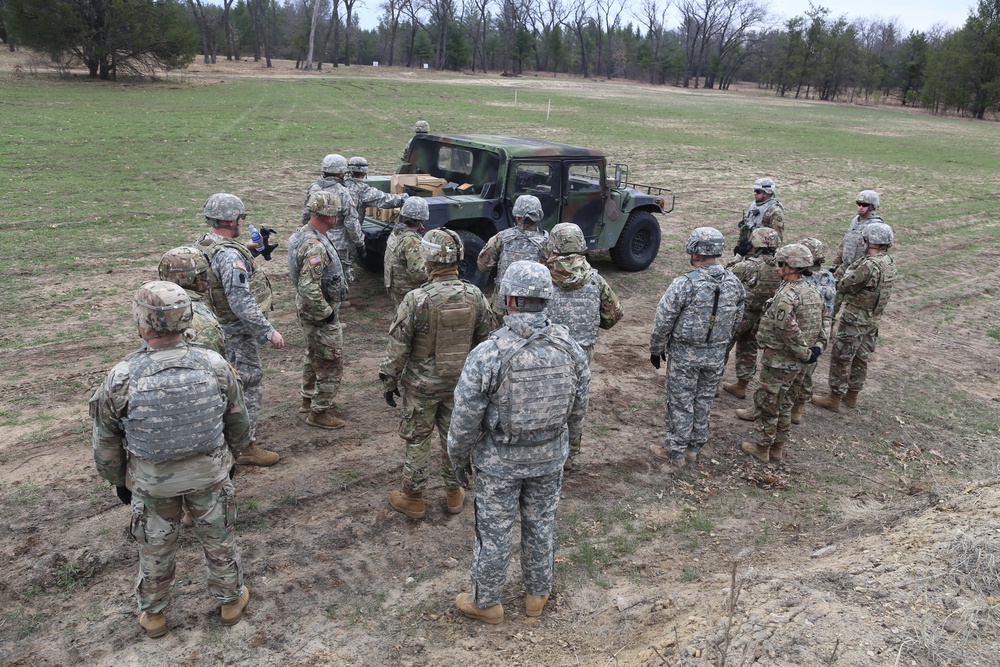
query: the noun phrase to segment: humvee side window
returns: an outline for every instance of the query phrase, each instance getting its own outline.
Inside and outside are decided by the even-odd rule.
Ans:
[[[456,172],[465,175],[472,174],[474,158],[473,153],[469,150],[463,148],[446,146],[442,146],[439,150],[437,168],[443,172]]]
[[[571,164],[569,167],[569,188],[570,192],[593,192],[601,190],[601,170],[599,164]]]
[[[522,164],[517,166],[515,174],[515,180],[514,191],[519,194],[527,193],[534,194],[541,194],[550,193],[552,189],[552,184],[551,180],[552,172],[551,166],[547,164]]]

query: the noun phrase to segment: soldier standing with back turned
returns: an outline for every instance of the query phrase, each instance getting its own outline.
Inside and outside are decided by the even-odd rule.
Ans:
[[[208,275],[209,265],[207,257],[197,248],[181,246],[168,251],[163,255],[158,267],[158,273],[160,280],[172,282],[182,287],[191,300],[193,311],[192,321],[183,334],[185,341],[192,345],[212,350],[225,357],[225,335],[215,315],[203,299],[209,283]]]
[[[384,257],[384,284],[390,297],[397,308],[409,291],[422,285],[427,279],[427,270],[423,254],[420,235],[423,231],[423,223],[429,219],[429,210],[426,201],[418,196],[407,200],[400,209],[399,219],[394,225],[386,242]]]

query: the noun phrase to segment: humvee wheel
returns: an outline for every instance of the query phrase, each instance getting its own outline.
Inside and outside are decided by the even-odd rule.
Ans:
[[[631,213],[616,244],[610,251],[611,260],[620,269],[632,272],[644,270],[651,264],[657,255],[660,246],[661,236],[659,224],[655,216],[647,211],[637,210]]]
[[[478,257],[485,245],[484,240],[473,232],[466,230],[455,230],[462,240],[464,248],[464,258],[459,264],[459,274],[461,278],[468,281],[484,290],[489,278],[489,274],[479,271],[477,264]]]

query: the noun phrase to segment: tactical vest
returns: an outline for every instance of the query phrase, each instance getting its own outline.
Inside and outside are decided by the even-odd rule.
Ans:
[[[195,245],[206,254],[210,263],[222,248],[227,247],[236,250],[243,259],[250,277],[250,292],[262,313],[272,310],[273,293],[268,278],[263,271],[257,269],[250,251],[244,244],[231,240],[218,242],[206,234]],[[220,279],[212,269],[207,273],[209,285],[205,297],[221,324],[239,321],[237,315],[232,311]]]
[[[871,217],[863,221],[858,220],[856,215],[844,238],[841,249],[841,257],[842,265],[849,266],[865,255],[864,245],[862,237],[863,230],[870,224],[877,222],[884,222],[882,218],[874,213]]]
[[[501,242],[502,250],[498,261],[497,272],[497,283],[501,280],[510,264],[516,261],[523,260],[533,261],[541,263],[543,260],[542,253],[549,233],[543,230],[528,232],[516,227],[506,229],[501,232]]]
[[[842,321],[846,324],[878,324],[882,314],[889,301],[894,283],[898,274],[893,258],[887,254],[866,256],[854,270],[868,264],[871,268],[872,276],[866,285],[858,292],[844,294],[843,299],[844,308],[841,317]]]
[[[754,202],[750,204],[738,226],[740,231],[739,242],[746,244],[749,240],[751,234],[754,229],[764,226],[763,221],[765,213],[773,206],[780,205],[780,201],[776,198],[772,196],[769,200],[759,206]]]
[[[460,376],[472,344],[476,321],[475,296],[466,282],[455,279],[445,282],[430,282],[422,288],[428,297],[430,318],[427,331],[417,331],[412,338],[411,357],[427,359],[433,356],[436,375],[443,379],[456,379]]]
[[[330,260],[325,269],[321,279],[321,287],[324,298],[330,305],[339,303],[347,298],[349,294],[349,284],[344,278],[344,273],[341,261],[337,252],[327,236],[308,226],[303,226],[293,234],[289,240],[289,246],[287,254],[290,278],[292,283],[293,289],[297,290],[301,270],[299,253],[302,246],[306,241],[313,240],[318,241],[324,248]]]
[[[780,285],[782,281],[781,277],[777,270],[776,261],[773,256],[761,256],[746,259],[755,263],[755,278],[751,284],[747,284],[746,310],[753,311],[761,311]]]
[[[696,269],[684,275],[691,283],[693,294],[678,316],[669,344],[680,344],[696,347],[727,347],[734,329],[736,316],[741,299],[738,279],[727,271],[717,276],[705,275],[701,270]]]
[[[576,375],[571,347],[553,327],[548,327],[524,339],[504,327],[490,337],[497,343],[500,359],[499,372],[500,384],[490,398],[497,408],[497,423],[493,435],[500,457],[508,463],[543,463],[556,460],[561,452],[560,436],[567,427],[568,418],[574,404]]]
[[[405,237],[409,235],[406,230],[412,231],[419,241],[419,234],[415,229],[399,224],[390,234],[387,240],[384,258],[384,286],[388,289],[410,290],[418,287],[423,283],[411,284],[402,264],[396,253],[397,249]]]
[[[220,391],[218,381],[206,351],[188,347],[184,356],[179,359],[154,360],[154,354],[148,351],[140,352],[128,360],[129,376],[127,417],[122,421],[125,434],[126,450],[132,455],[148,461],[159,462],[180,460],[201,453],[211,452],[224,445],[223,418],[227,405]]]
[[[582,286],[573,290],[566,290],[554,285],[552,298],[546,308],[546,313],[551,322],[564,325],[569,329],[570,335],[580,346],[594,346],[598,339],[600,324],[600,286],[596,270],[592,270],[589,280]]]
[[[822,298],[828,314],[832,317],[834,309],[836,296],[836,281],[833,275],[829,270],[824,270],[815,271],[811,276],[804,276],[804,280],[815,287]]]
[[[784,321],[768,315],[768,311],[783,300],[791,302],[793,306],[793,313],[805,344],[810,347],[818,341],[822,333],[823,315],[825,308],[822,298],[814,287],[803,280],[791,282],[783,282],[770,302],[759,324],[757,340],[760,345],[781,352],[788,353],[782,334]]]

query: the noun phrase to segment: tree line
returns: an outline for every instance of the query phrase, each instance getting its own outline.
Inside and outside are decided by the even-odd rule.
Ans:
[[[357,0],[220,0],[221,5],[191,0],[0,0],[0,37],[12,50],[18,43],[44,51],[59,63],[75,58],[96,78],[114,79],[119,74],[152,74],[156,69],[184,67],[199,53],[206,63],[252,58],[271,68],[273,59],[290,59],[303,69],[373,64],[518,75],[526,71],[633,80],[659,85],[727,89],[735,82],[750,82],[779,96],[832,101],[881,101],[980,118],[1000,112],[1000,0],[979,0],[962,27],[937,26],[927,31],[907,31],[898,20],[849,18],[810,2],[808,11],[777,25],[759,0],[381,0],[378,27],[360,29]],[[671,23],[668,12],[673,7],[680,19]]]

